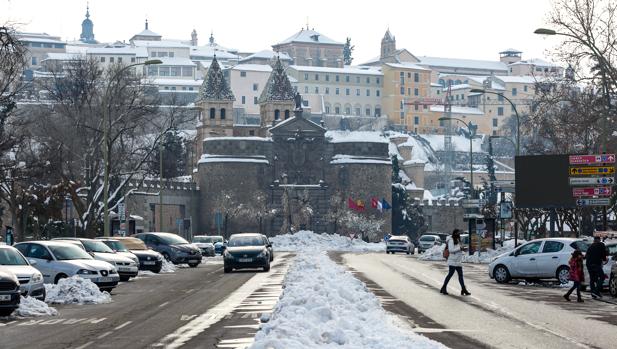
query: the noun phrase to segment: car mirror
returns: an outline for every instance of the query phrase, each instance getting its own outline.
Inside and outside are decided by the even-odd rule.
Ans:
[[[29,262],[31,266],[33,266],[37,265],[37,261],[33,259],[28,259],[28,263]]]
[[[272,248],[272,244],[268,244],[266,245],[268,248]]]

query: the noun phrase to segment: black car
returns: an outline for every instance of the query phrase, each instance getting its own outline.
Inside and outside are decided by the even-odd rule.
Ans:
[[[139,263],[139,270],[144,270],[151,271],[155,273],[159,273],[162,268],[163,259],[164,257],[159,253],[147,247],[143,241],[137,238],[131,237],[116,237],[112,238],[119,241],[133,254],[138,257]]]
[[[177,234],[157,232],[149,232],[147,233],[141,233],[133,235],[133,237],[140,239],[150,248],[162,254],[163,257],[174,264],[187,264],[192,268],[196,267],[201,263],[202,259],[201,250]]]
[[[0,269],[0,316],[6,316],[10,315],[13,311],[19,307],[20,299],[20,285],[17,277],[13,273],[6,270]]]
[[[266,272],[270,270],[271,253],[269,249],[272,247],[265,235],[248,233],[249,234],[235,234],[231,236],[225,249],[223,254],[224,258],[224,272],[229,274],[233,269],[256,268],[262,268]]]

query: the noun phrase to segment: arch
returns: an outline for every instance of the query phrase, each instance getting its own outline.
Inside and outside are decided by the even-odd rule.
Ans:
[[[342,111],[344,115],[352,115],[353,109],[351,104],[347,103],[344,106],[343,111]]]
[[[279,109],[275,109],[274,112],[274,120],[279,120],[280,118],[280,111]]]
[[[373,115],[373,111],[372,113],[373,108],[370,104],[366,104],[364,107],[363,113],[365,116],[369,116]]]
[[[380,117],[381,115],[382,108],[380,104],[376,104],[378,105],[375,105],[374,114],[375,117]]]
[[[337,115],[341,115],[342,113],[342,107],[340,103],[335,103],[334,105],[333,114]]]
[[[221,119],[225,119],[226,115],[226,110],[225,108],[221,108],[220,113],[220,117]]]
[[[290,115],[290,110],[288,109],[287,108],[284,112],[284,118],[285,120],[289,119]]]
[[[361,116],[362,114],[362,105],[358,103],[357,102],[354,106],[353,111],[352,109],[352,114],[356,116]]]
[[[214,119],[215,117],[215,108],[210,108],[209,113],[209,117],[210,119]]]

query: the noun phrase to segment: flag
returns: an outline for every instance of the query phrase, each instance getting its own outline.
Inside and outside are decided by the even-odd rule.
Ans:
[[[377,209],[380,211],[378,212],[383,212],[383,204],[381,200],[380,199],[377,203]]]
[[[361,211],[365,209],[365,202],[363,200],[359,199],[356,202],[356,210]]]
[[[372,208],[378,208],[378,201],[380,201],[376,198],[375,197],[371,198],[371,204]]]
[[[384,210],[386,210],[391,209],[391,205],[384,199],[386,198],[382,198],[382,206]]]
[[[351,199],[353,198],[348,198],[348,207],[351,209],[357,210],[358,208],[355,201],[353,200]]]

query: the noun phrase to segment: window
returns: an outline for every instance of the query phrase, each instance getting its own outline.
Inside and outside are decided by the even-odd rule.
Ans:
[[[105,57],[100,57],[100,62],[103,63],[105,62]]]
[[[151,52],[151,57],[156,57],[157,56],[156,52]]]
[[[325,75],[325,81],[330,81],[330,79],[329,75]]]
[[[355,115],[360,116],[361,114],[361,108],[355,108]]]
[[[556,241],[552,241],[548,240],[550,241],[545,241],[544,246],[542,250],[542,253],[553,253],[561,251],[563,249],[564,245],[563,243]]]
[[[339,75],[336,75],[335,77],[335,81],[338,82],[340,81],[340,79]]]
[[[519,253],[517,254],[522,255],[533,254],[538,253],[539,250],[542,243],[542,241],[538,241],[536,242],[532,242],[522,246],[518,251]]]
[[[176,88],[177,87],[173,86],[172,85],[171,90],[176,90]]]
[[[419,116],[414,116],[414,123],[415,125],[419,125]]]
[[[174,52],[169,52],[169,57],[174,57]]]
[[[254,130],[250,130],[249,132],[249,136],[254,136],[255,135],[255,131]]]
[[[376,90],[376,96],[379,97],[380,97],[380,90]]]
[[[366,77],[366,83],[369,84],[370,84],[370,77]]]
[[[325,109],[326,114],[329,114],[330,112],[330,107],[328,106],[326,106]]]
[[[401,111],[400,114],[400,118],[403,119],[404,119],[405,115],[404,111]]]
[[[420,73],[414,73],[414,82],[417,82],[415,83],[419,82],[420,79],[419,74]]]
[[[347,74],[345,77],[345,81],[348,82],[350,82],[350,78]]]
[[[439,120],[439,126],[442,127],[444,126],[444,120],[440,119]]]
[[[380,83],[380,79],[378,76],[376,79],[376,83],[379,84]]]
[[[401,72],[400,80],[400,84],[403,85],[405,84],[405,79],[404,74],[403,76]]]
[[[418,104],[414,104],[414,110],[417,111],[419,110],[419,105]]]
[[[350,95],[350,90],[348,87],[346,90],[346,95]]]
[[[150,65],[149,67],[148,65],[148,75],[150,76],[154,76],[158,75],[158,67],[154,65]]]
[[[415,96],[419,96],[419,89],[418,88],[414,88],[414,94]]]
[[[498,127],[498,119],[495,118],[493,119],[492,120],[493,127]]]
[[[356,96],[360,96],[360,89],[356,89]]]
[[[122,57],[118,57],[118,61],[117,59],[118,63],[122,63]]]
[[[319,87],[315,87],[315,94],[319,94]]]
[[[308,94],[309,90],[309,87],[307,86],[306,85],[304,91],[305,89],[304,93],[305,91],[305,94]]]
[[[377,117],[381,116],[381,109],[379,108],[375,108],[375,116],[377,116]]]
[[[410,97],[411,93],[411,88],[408,88],[407,91],[407,95],[409,95]]]
[[[284,117],[286,121],[290,116],[290,110],[285,110],[284,113]]]
[[[244,104],[246,103],[246,98],[247,97],[243,96],[241,98],[241,103]]]
[[[319,79],[319,75],[317,74],[315,74],[315,81],[318,81]]]
[[[338,95],[340,94],[340,89],[338,88],[335,89],[335,94]]]
[[[404,87],[400,87],[400,94],[403,95],[405,94],[405,88]]]
[[[352,114],[351,113],[351,110],[348,106],[345,110],[345,114],[348,115]]]
[[[411,79],[409,78],[411,78],[411,74],[409,71],[407,74],[407,78]]]
[[[309,79],[309,75],[310,74],[306,73],[304,75],[304,80],[308,80]]]
[[[166,52],[158,52],[158,57],[167,57],[168,55],[168,53]]]
[[[45,247],[38,244],[31,244],[29,250],[28,257],[33,258],[40,259],[51,260],[53,259],[48,251]]]
[[[329,87],[326,87],[325,90],[325,94],[329,94]]]
[[[222,108],[220,111],[220,117],[221,119],[225,119],[226,115],[226,111],[225,108]]]
[[[503,107],[499,107],[498,106],[497,111],[498,116],[503,116],[504,114],[504,109]]]
[[[526,84],[524,87],[524,92],[528,92],[528,87]]]
[[[170,72],[170,67],[159,67],[159,76],[169,76]],[[111,62],[112,62],[111,58],[110,61]]]
[[[210,108],[209,115],[210,119],[215,119],[215,108]]]
[[[361,79],[360,76],[357,76],[356,79],[356,83],[359,84]]]
[[[194,90],[193,87],[189,87],[188,89],[189,91],[193,91]]]
[[[44,47],[47,48],[51,48],[54,46],[51,44],[46,44],[48,43],[44,44]],[[548,69],[545,70],[548,71]]]
[[[498,94],[497,97],[498,95],[498,101],[503,102],[504,100],[504,98],[502,94]]]
[[[258,85],[259,84],[255,83],[253,85],[253,91],[258,91]]]
[[[516,96],[517,94],[517,88],[512,88],[512,96]]]
[[[339,115],[340,113],[340,107],[336,106],[335,109],[335,114]]]
[[[246,77],[246,71],[241,71],[240,74],[241,77]]]
[[[371,110],[370,108],[366,108],[365,110],[365,114],[366,116],[370,116],[371,114]]]
[[[254,103],[255,105],[258,104],[258,97],[255,96],[254,99]]]
[[[187,77],[192,77],[193,75],[193,67],[191,67],[185,66],[187,67],[182,67],[182,76]]]
[[[109,60],[110,63],[114,63],[114,57],[110,57]]]
[[[424,104],[423,107],[424,110],[427,110],[428,108],[426,104]]]
[[[131,63],[135,63],[136,60],[135,57],[131,57]]]
[[[170,67],[170,76],[180,76],[181,74],[181,67]]]
[[[280,110],[276,109],[275,111],[274,109],[274,120],[279,120],[280,118]]]
[[[370,96],[370,91],[368,88],[366,91],[366,96]]]

